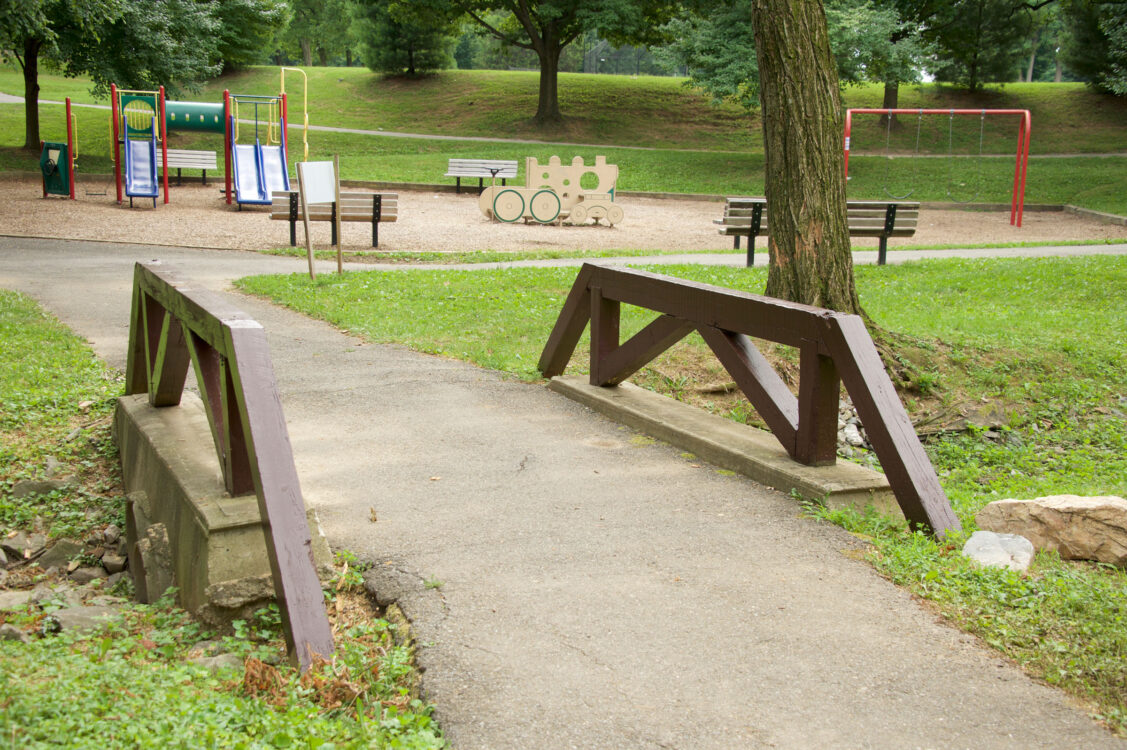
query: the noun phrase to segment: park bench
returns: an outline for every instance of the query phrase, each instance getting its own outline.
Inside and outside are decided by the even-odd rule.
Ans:
[[[181,168],[202,169],[202,183],[206,185],[207,170],[217,170],[217,157],[216,152],[179,149],[167,149],[167,168],[176,167],[177,185],[182,185]]]
[[[340,195],[341,221],[370,222],[372,229],[372,247],[378,247],[378,228],[380,222],[392,222],[397,220],[397,193],[374,193],[355,191],[342,191]],[[290,245],[296,246],[296,227],[298,222],[303,220],[300,193],[296,191],[276,191],[272,193],[271,219],[288,220],[290,224]],[[337,244],[336,217],[336,203],[331,202],[309,204],[309,221],[330,221],[332,226],[331,244]]]
[[[851,237],[879,237],[878,264],[885,265],[888,237],[913,237],[917,227],[919,212],[919,202],[885,201],[847,201],[848,230]],[[748,237],[747,266],[753,266],[756,237],[769,235],[766,198],[731,197],[726,200],[723,218],[713,221],[720,226],[719,234],[734,237],[734,249],[740,249],[740,237]]]
[[[501,178],[503,187],[506,183],[506,179],[517,177],[518,163],[514,160],[449,159],[447,177],[456,177],[456,192],[460,193],[460,182],[462,177],[479,178],[479,193],[484,190],[484,178]]]

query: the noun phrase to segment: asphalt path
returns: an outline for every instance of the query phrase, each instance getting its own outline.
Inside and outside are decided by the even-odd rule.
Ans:
[[[857,559],[862,544],[836,527],[804,519],[790,497],[742,478],[725,475],[665,445],[649,442],[541,386],[514,382],[501,374],[391,346],[369,344],[305,317],[237,293],[235,303],[265,325],[303,490],[334,548],[348,548],[376,565],[370,579],[382,600],[398,600],[416,628],[425,693],[455,748],[936,748],[1125,747],[1060,692],[1031,680],[1012,664],[953,627]],[[246,253],[0,237],[0,286],[28,293],[80,334],[114,367],[124,366],[133,263],[158,258],[206,288],[229,292],[229,280],[248,274],[302,270],[294,260]]]

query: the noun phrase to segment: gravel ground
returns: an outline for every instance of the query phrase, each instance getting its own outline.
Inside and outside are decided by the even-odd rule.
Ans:
[[[720,202],[630,197],[619,197],[626,219],[612,228],[604,225],[570,226],[507,224],[488,221],[477,208],[475,195],[401,190],[398,221],[380,227],[380,249],[388,251],[546,250],[575,249],[731,250],[731,239],[719,235],[712,222],[723,212]],[[88,239],[175,246],[256,250],[288,244],[288,223],[271,220],[266,207],[246,207],[240,212],[226,205],[217,186],[194,184],[171,188],[169,205],[137,199],[135,208],[116,204],[113,186],[78,178],[78,200],[43,199],[37,179],[0,180],[0,234],[68,239]],[[1060,212],[1025,212],[1022,229],[1010,227],[1008,211],[924,210],[915,238],[890,240],[890,247],[907,244],[967,244],[1112,239],[1127,236],[1127,228]],[[370,250],[370,228],[364,223],[344,224],[345,250]],[[330,227],[326,222],[313,224],[313,241],[319,248],[329,245]],[[855,245],[876,245],[876,239],[855,239]],[[107,196],[85,195],[105,189]]]

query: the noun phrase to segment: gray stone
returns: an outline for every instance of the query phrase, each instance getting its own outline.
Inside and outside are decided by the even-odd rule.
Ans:
[[[58,606],[68,607],[81,606],[83,597],[82,592],[65,583],[53,587],[45,584],[39,584],[31,593],[31,601],[38,606],[53,603]]]
[[[18,590],[14,591],[0,591],[0,611],[11,611],[24,609],[32,600],[32,592],[24,590]]]
[[[9,624],[0,625],[0,640],[5,641],[17,641],[25,643],[29,642],[30,638],[25,632],[14,626]]]
[[[103,536],[104,542],[108,545],[113,545],[119,541],[122,535],[122,533],[119,527],[111,523],[103,532]]]
[[[107,589],[115,586],[123,580],[127,579],[129,575],[127,571],[111,574],[105,581],[105,586]]]
[[[61,479],[25,480],[14,483],[11,496],[15,499],[24,499],[35,496],[45,495],[57,490],[63,489],[73,484],[73,478],[65,478]]]
[[[1031,540],[1035,548],[1058,552],[1063,559],[1093,560],[1127,568],[1127,500],[1114,496],[1085,497],[1073,495],[1056,495],[1027,500],[1005,499],[988,504],[975,517],[980,528],[1021,534]]]
[[[1034,548],[1031,542],[1024,537],[1014,534],[1001,534],[990,531],[976,531],[966,542],[962,551],[965,556],[984,566],[1008,568],[1020,572],[1027,570],[1034,554]]]
[[[128,601],[120,597],[109,595],[99,595],[89,599],[89,604],[92,606],[107,606],[120,607],[126,605]]]
[[[141,602],[152,603],[159,599],[167,589],[174,585],[174,574],[171,549],[167,529],[163,523],[153,523],[145,531],[145,537],[139,540],[136,545],[141,561],[140,576],[135,575],[139,598]]]
[[[108,577],[108,573],[101,566],[89,566],[79,568],[70,574],[70,579],[81,585],[90,583],[97,579],[103,579]]]
[[[50,616],[58,625],[61,631],[68,632],[89,632],[103,630],[113,624],[119,624],[122,620],[122,615],[117,607],[106,607],[92,606],[90,607],[74,607],[58,610]]]
[[[43,534],[35,533],[30,534],[21,531],[15,533],[0,541],[0,547],[9,555],[17,560],[28,559],[44,549],[47,540]]]
[[[216,640],[206,640],[197,643],[188,649],[186,656],[189,659],[194,659],[219,655],[222,651],[223,645],[222,641]]]
[[[83,545],[68,539],[60,539],[37,560],[41,568],[45,569],[53,567],[66,567],[71,560],[83,552]]]
[[[214,673],[224,670],[243,670],[243,662],[238,656],[228,653],[212,656],[202,656],[188,659],[190,662],[203,667]]]
[[[859,447],[864,445],[864,440],[861,435],[858,426],[850,421],[845,427],[843,431],[845,440],[850,446]]]
[[[124,570],[127,562],[125,558],[116,554],[108,553],[101,558],[102,565],[109,574],[119,573]]]
[[[1,547],[0,549],[0,567],[6,567],[9,562],[7,554]]]

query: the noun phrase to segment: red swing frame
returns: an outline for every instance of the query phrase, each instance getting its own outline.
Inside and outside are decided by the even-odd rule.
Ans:
[[[911,115],[1011,115],[1020,117],[1011,206],[1010,224],[1020,228],[1022,224],[1026,178],[1028,164],[1031,117],[1029,110],[1016,109],[901,109],[860,108],[846,110],[844,130],[844,149],[845,173],[848,178],[848,165],[851,141],[852,114]]]

